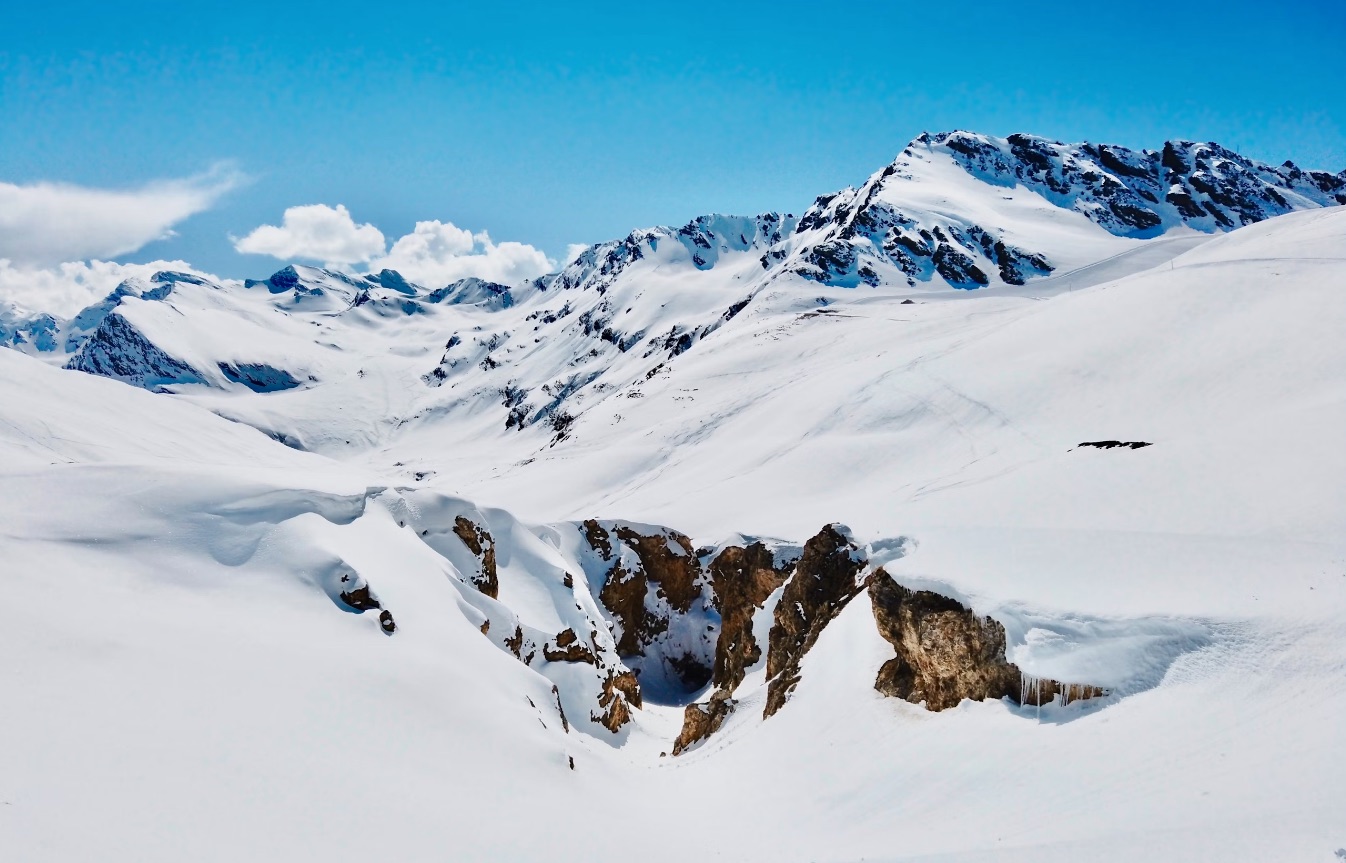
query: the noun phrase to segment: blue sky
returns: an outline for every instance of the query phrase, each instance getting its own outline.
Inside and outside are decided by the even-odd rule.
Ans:
[[[922,131],[961,128],[1153,147],[1172,137],[1216,140],[1258,158],[1337,170],[1346,169],[1346,74],[1342,72],[1346,5],[1339,2],[1182,4],[949,4],[689,3],[489,4],[241,3],[7,3],[0,43],[0,183],[54,182],[120,189],[217,170],[244,174],[247,181],[211,197],[208,209],[174,223],[175,236],[120,256],[124,261],[180,257],[223,276],[259,276],[276,269],[275,258],[237,252],[232,241],[299,204],[344,205],[357,223],[372,222],[391,240],[430,218],[537,246],[556,259],[570,244],[617,238],[636,226],[680,222],[702,212],[798,211],[815,196],[864,179]]]

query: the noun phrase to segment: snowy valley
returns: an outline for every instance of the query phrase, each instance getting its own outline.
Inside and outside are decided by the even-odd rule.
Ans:
[[[613,853],[645,860],[1328,860],[1346,841],[1346,449],[1346,175],[1262,164],[1214,144],[1172,141],[1155,150],[954,132],[920,136],[860,186],[820,197],[801,214],[710,215],[583,248],[553,274],[521,284],[414,285],[397,272],[351,273],[296,264],[244,283],[188,271],[131,280],[72,317],[0,305],[0,548],[5,576],[6,750],[0,758],[0,843],[17,860],[344,859],[585,860]]]

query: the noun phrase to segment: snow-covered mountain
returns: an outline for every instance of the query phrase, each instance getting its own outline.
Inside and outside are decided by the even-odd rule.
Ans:
[[[1160,152],[954,133],[920,137],[861,187],[821,199],[802,215],[714,216],[589,247],[548,278],[509,287],[473,279],[431,289],[386,271],[361,277],[297,265],[241,284],[172,272],[129,283],[71,319],[6,311],[0,362],[0,533],[8,613],[0,638],[17,711],[0,711],[8,746],[0,757],[0,842],[25,859],[357,859],[587,859],[609,847],[661,861],[713,849],[738,860],[1326,859],[1346,842],[1337,812],[1346,764],[1335,717],[1346,713],[1346,465],[1338,440],[1346,421],[1346,212],[1342,176],[1261,165],[1209,144],[1169,143]]]

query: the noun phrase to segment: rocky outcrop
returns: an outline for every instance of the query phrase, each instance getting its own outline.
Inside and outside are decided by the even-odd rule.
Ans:
[[[167,385],[201,383],[205,380],[195,368],[162,350],[119,313],[114,312],[106,316],[93,334],[66,364],[65,368],[119,380],[156,392]]]
[[[824,628],[864,586],[855,578],[865,564],[861,551],[847,536],[844,527],[834,524],[826,526],[805,544],[802,556],[777,605],[768,638],[767,674],[768,690],[764,717],[770,717],[781,708],[800,679],[800,661],[814,644]]]
[[[673,756],[679,755],[693,745],[707,738],[718,729],[733,710],[736,704],[727,691],[717,690],[707,702],[690,704],[685,708],[683,725],[679,735],[674,742]]]
[[[351,572],[343,572],[339,579],[339,583],[343,588],[338,595],[340,602],[355,612],[362,614],[367,611],[379,611],[378,620],[380,629],[389,636],[396,632],[397,626],[390,611],[384,608],[378,598],[372,591],[368,583],[361,577]]]
[[[715,640],[710,586],[687,536],[666,528],[641,527],[621,522],[601,522],[591,519],[582,524],[583,536],[597,558],[602,586],[597,599],[612,617],[609,622],[619,656],[630,664],[647,690],[652,686],[669,697],[701,689],[711,679]]]
[[[485,529],[461,515],[456,517],[453,531],[478,559],[480,565],[477,572],[469,575],[469,579],[480,592],[492,598],[497,598],[499,588],[496,563],[495,544],[491,534]]]
[[[964,699],[978,700],[1009,698],[1019,703],[1044,704],[1060,693],[1064,701],[1101,696],[1105,691],[1098,687],[1025,677],[1017,666],[1007,661],[1005,628],[991,617],[982,617],[952,598],[929,591],[913,591],[895,582],[882,568],[870,577],[868,590],[879,633],[895,648],[896,656],[881,667],[874,686],[880,693],[925,706],[930,711],[941,711],[958,705]]]
[[[381,609],[382,607],[378,599],[372,593],[368,584],[364,584],[339,593],[340,600],[348,606],[358,612]],[[343,577],[344,582],[347,577]]]
[[[550,642],[543,645],[543,658],[550,662],[581,662],[593,665],[597,665],[597,658],[595,652],[579,640],[573,629],[569,628],[561,632]]]
[[[633,672],[609,670],[608,675],[603,682],[597,705],[601,708],[601,713],[591,713],[590,719],[615,733],[631,719],[630,707],[641,708],[642,698],[638,681]]]
[[[746,669],[760,661],[763,652],[753,636],[753,617],[768,598],[786,579],[794,563],[778,566],[774,553],[761,542],[755,542],[745,547],[729,546],[721,550],[708,566],[715,606],[721,617],[720,631],[716,645],[711,680],[716,689],[731,694],[743,680]]]

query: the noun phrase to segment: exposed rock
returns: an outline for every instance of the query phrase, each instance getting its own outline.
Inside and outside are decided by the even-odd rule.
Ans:
[[[583,524],[586,539],[590,546],[601,554],[604,560],[612,559],[613,549],[607,531],[594,519],[587,519]]]
[[[382,608],[381,604],[377,598],[372,592],[368,584],[362,585],[340,593],[339,597],[342,602],[353,609],[362,613],[369,610],[377,610]]]
[[[631,719],[630,707],[642,707],[640,687],[634,674],[629,671],[616,672],[609,669],[608,676],[603,683],[598,703],[603,710],[602,714],[591,714],[591,720],[599,723],[614,734]]]
[[[1133,441],[1103,440],[1099,441],[1082,442],[1077,446],[1105,449],[1117,448],[1119,447],[1124,448],[1137,449],[1151,446],[1152,442]]]
[[[617,640],[617,648],[620,656],[627,658],[640,654],[643,646],[642,642],[662,631],[656,620],[646,618],[644,603],[648,585],[644,570],[628,570],[619,559],[612,567],[599,594],[599,599],[611,614],[620,628],[621,633]]]
[[[585,540],[608,566],[598,598],[610,615],[618,654],[642,677],[642,686],[649,687],[654,678],[656,690],[671,686],[669,698],[701,689],[711,679],[714,641],[702,624],[713,603],[708,583],[688,536],[665,528],[636,530],[636,526],[617,522],[602,524],[592,519],[582,523]]]
[[[746,668],[760,661],[762,650],[753,637],[753,617],[773,591],[784,582],[791,567],[777,569],[773,552],[759,541],[746,547],[729,546],[721,550],[708,567],[716,607],[721,617],[721,627],[716,646],[711,680],[718,689],[731,693],[743,680]]]
[[[593,665],[597,665],[597,659],[595,653],[579,641],[578,637],[572,628],[568,628],[556,636],[553,642],[543,645],[543,657],[550,662],[581,662]]]
[[[1059,695],[1063,704],[1086,699],[1103,697],[1108,694],[1105,688],[1085,684],[1063,683],[1050,679],[1033,677],[1022,673],[1020,679],[1020,689],[1017,700],[1019,704],[1039,706],[1049,704]]]
[[[522,660],[522,651],[524,640],[522,626],[516,625],[515,631],[513,635],[505,638],[504,643],[514,656]]]
[[[480,571],[471,577],[471,581],[480,592],[492,598],[497,598],[499,587],[498,582],[494,541],[489,532],[482,527],[477,525],[465,517],[460,515],[455,519],[454,532],[480,561]]]
[[[680,734],[674,743],[673,755],[677,756],[694,744],[707,738],[718,729],[737,704],[726,691],[717,690],[707,702],[690,704],[686,707],[684,713],[684,721]]]
[[[881,568],[870,577],[868,590],[878,631],[895,648],[896,656],[881,667],[875,683],[876,691],[939,711],[956,706],[964,699],[982,700],[1008,697],[1020,703],[1043,704],[1059,693],[1067,700],[1096,697],[1105,693],[1100,687],[1027,678],[1005,656],[1006,640],[1004,626],[990,617],[980,617],[954,599],[927,590],[913,591],[898,584]]]
[[[564,710],[560,695],[559,687],[555,684],[552,685],[552,693],[555,699],[559,715],[562,723],[563,731],[569,734],[569,723]],[[572,761],[572,770],[573,768],[573,759]]]
[[[298,387],[301,383],[288,371],[260,363],[241,363],[234,365],[223,363],[217,363],[218,369],[229,382],[243,385],[254,392],[263,393],[281,391]]]
[[[864,586],[855,580],[864,563],[858,548],[842,533],[839,525],[828,525],[805,544],[803,554],[776,607],[773,626],[769,632],[767,666],[768,692],[764,716],[769,717],[778,711],[800,679],[800,661],[816,641],[823,629]]]
[[[667,534],[641,535],[629,527],[618,526],[615,531],[620,539],[635,550],[644,568],[647,578],[660,587],[669,603],[676,611],[686,613],[700,594],[701,569],[688,536],[669,530]],[[676,546],[676,550],[670,547],[670,539]]]
[[[107,315],[77,353],[66,363],[65,368],[120,380],[155,392],[166,385],[200,383],[205,381],[198,371],[185,362],[170,355],[156,345],[117,311]]]
[[[396,631],[397,627],[392,615],[387,609],[380,611],[379,618],[379,623],[382,630],[385,634],[391,635]]]

